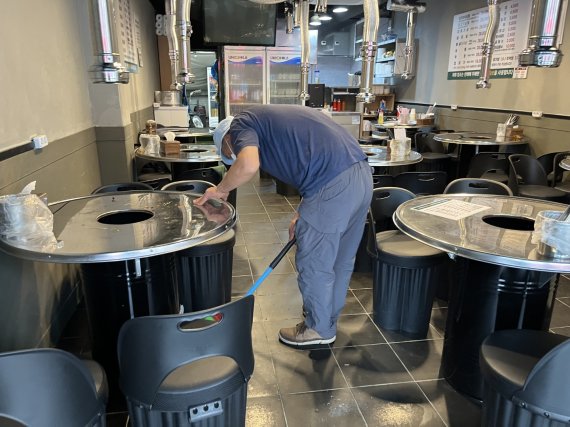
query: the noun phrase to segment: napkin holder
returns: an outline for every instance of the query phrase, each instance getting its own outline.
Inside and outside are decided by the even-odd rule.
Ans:
[[[160,143],[160,151],[166,155],[172,155],[179,154],[180,152],[180,142],[175,140],[173,141],[167,141],[161,140]]]

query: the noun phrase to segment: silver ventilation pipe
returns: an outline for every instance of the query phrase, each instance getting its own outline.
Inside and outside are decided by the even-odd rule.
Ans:
[[[300,3],[298,7],[300,10],[301,45],[301,63],[300,67],[301,75],[301,91],[299,97],[304,105],[310,97],[308,91],[308,81],[310,65],[309,60],[310,54],[309,31],[309,0],[300,0]]]
[[[293,33],[294,27],[294,23],[292,6],[290,4],[286,4],[285,10],[286,26],[286,33],[289,34]]]
[[[326,13],[327,9],[327,0],[317,0],[316,6],[315,7],[315,11],[319,13]]]
[[[360,91],[356,98],[356,102],[362,102],[369,103],[374,101],[375,96],[372,92],[373,88],[374,68],[377,49],[377,45],[376,41],[380,18],[379,13],[378,0],[364,0],[364,16],[363,39],[361,49],[362,66]]]
[[[90,73],[94,83],[129,83],[129,74],[122,65],[120,61],[114,28],[113,14],[113,0],[91,0],[96,55],[98,62],[91,67]]]
[[[169,49],[169,55],[171,66],[171,82],[170,89],[176,91],[180,90],[181,86],[177,81],[179,64],[178,61],[179,50],[178,39],[176,33],[176,0],[166,0],[165,6],[166,8],[166,12],[164,17],[165,25],[165,33],[168,41]]]
[[[301,11],[300,2],[299,0],[295,0],[293,3],[293,27],[298,29],[301,25]]]
[[[177,17],[177,23],[176,23],[179,46],[180,46],[179,55],[179,67],[177,77],[177,82],[183,85],[194,81],[194,76],[191,72],[191,52],[190,39],[192,32],[190,17],[191,0],[178,0],[176,13]]]
[[[401,75],[401,78],[405,80],[409,80],[413,78],[415,74],[414,66],[415,66],[414,56],[415,48],[415,31],[417,12],[414,10],[409,10],[407,13],[407,29],[406,42],[404,52],[404,70]]]
[[[499,22],[499,15],[498,0],[488,0],[489,19],[482,47],[482,57],[480,77],[476,84],[476,88],[488,88],[491,86],[490,81],[490,69],[495,35]]]
[[[411,80],[415,75],[415,31],[417,16],[418,13],[422,13],[426,10],[425,3],[416,1],[394,0],[393,1],[389,0],[387,6],[388,10],[407,13],[407,26],[406,39],[404,51],[404,69],[400,76],[403,80]]]
[[[533,0],[530,20],[528,45],[519,56],[519,65],[524,66],[555,67],[559,67],[562,57],[562,53],[559,48],[562,43],[566,12],[568,3],[567,0]]]

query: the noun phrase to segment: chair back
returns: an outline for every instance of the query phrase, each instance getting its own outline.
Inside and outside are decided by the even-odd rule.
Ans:
[[[2,420],[6,418],[30,426],[55,425],[65,427],[104,425],[97,421],[104,422],[106,402],[98,397],[95,383],[89,370],[80,359],[62,350],[45,348],[10,352],[0,354],[0,425],[5,425]]]
[[[434,133],[426,132],[419,132],[414,135],[416,147],[420,153],[430,152],[435,153],[444,153],[446,152],[445,148],[442,143],[434,139]]]
[[[393,214],[400,205],[406,201],[413,199],[416,196],[411,192],[403,188],[393,187],[382,187],[373,189],[371,204],[368,215],[369,229],[367,248],[368,252],[373,256],[377,253],[376,234],[381,231],[393,229],[394,225],[392,219]]]
[[[207,189],[214,186],[214,184],[210,182],[198,180],[186,180],[184,181],[175,181],[168,184],[162,187],[161,190],[166,191],[173,191],[188,192],[200,194],[204,194]]]
[[[152,406],[154,397],[162,382],[172,370],[182,365],[212,356],[226,356],[235,360],[247,381],[253,372],[254,362],[251,333],[253,317],[254,296],[247,296],[227,304],[198,312],[174,315],[140,317],[131,319],[122,326],[118,340],[118,354],[120,370],[120,386],[126,397]]]
[[[552,172],[554,171],[554,159],[558,152],[550,152],[552,153],[547,153],[537,157],[537,160],[543,168],[547,176]]]
[[[394,180],[393,176],[389,175],[373,175],[373,188],[388,187],[393,187],[393,180]]]
[[[568,391],[568,385],[570,382],[570,371],[568,368],[568,362],[570,359],[570,339],[556,346],[540,359],[527,377],[523,389],[515,394],[516,399],[533,406],[535,410],[540,410],[541,414],[546,411],[552,414],[562,415],[566,422],[570,416],[570,394]]]
[[[215,185],[219,184],[223,178],[226,171],[226,167],[222,165],[208,168],[192,169],[182,171],[179,175],[180,180],[199,180],[209,182]]]
[[[506,154],[500,153],[484,152],[477,154],[471,159],[467,176],[469,178],[479,178],[487,172],[491,170],[502,170],[505,174],[508,173],[509,166]]]
[[[104,185],[94,190],[91,194],[95,194],[115,192],[132,191],[154,191],[153,187],[145,183],[139,182],[132,182],[128,183],[119,183]]]
[[[408,190],[417,195],[441,194],[445,189],[447,181],[447,173],[442,171],[436,171],[432,172],[405,172],[401,173],[394,178],[394,185]]]
[[[509,187],[502,183],[491,180],[479,178],[461,178],[453,181],[448,184],[444,191],[444,194],[455,194],[459,193],[476,194],[505,195],[512,196],[513,194]]]
[[[510,167],[509,174],[509,186],[516,196],[518,193],[518,185],[539,185],[548,186],[547,175],[537,159],[525,154],[513,154],[508,157]]]
[[[564,174],[565,170],[560,167],[560,162],[566,157],[570,156],[570,151],[565,151],[563,152],[559,152],[554,156],[553,163],[553,168],[554,176],[552,182],[552,186],[558,185],[563,179]]]

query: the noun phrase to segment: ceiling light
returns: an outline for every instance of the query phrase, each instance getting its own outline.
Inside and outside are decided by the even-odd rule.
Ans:
[[[310,19],[309,24],[309,25],[314,26],[320,26],[321,24],[318,14],[313,14]]]
[[[332,17],[329,15],[325,13],[319,15],[319,20],[322,21],[328,21],[332,20]]]
[[[334,13],[343,13],[348,11],[348,8],[347,8],[343,6],[338,6],[340,7],[336,7],[331,11]]]

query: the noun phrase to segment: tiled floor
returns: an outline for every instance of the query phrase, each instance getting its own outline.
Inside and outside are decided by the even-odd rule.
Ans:
[[[278,343],[277,332],[281,327],[292,326],[301,321],[301,298],[297,287],[293,248],[256,292],[253,334],[255,357],[255,369],[248,391],[247,426],[256,427],[355,426],[480,426],[480,406],[454,391],[439,375],[439,369],[447,309],[442,301],[435,301],[427,339],[412,341],[401,335],[378,328],[372,321],[372,276],[367,273],[354,273],[345,309],[340,320],[335,343],[310,350],[296,350]],[[238,190],[238,209],[237,242],[234,250],[233,297],[238,298],[245,293],[287,241],[289,222],[299,201],[298,197],[286,198],[276,194],[273,180],[256,179]],[[562,278],[551,324],[553,331],[570,336],[570,279]],[[110,414],[109,425],[124,425],[126,414]]]

